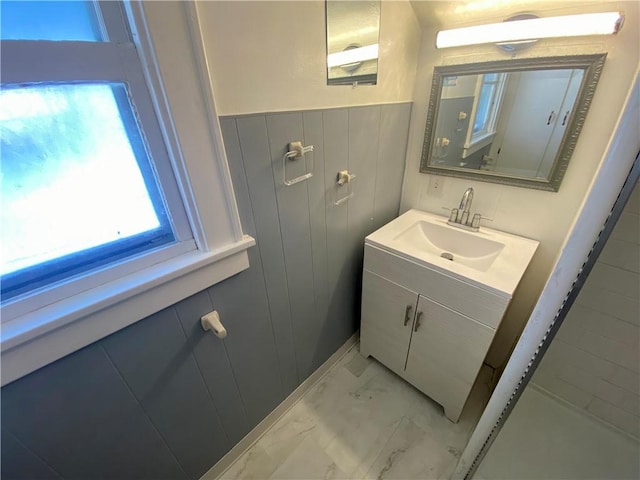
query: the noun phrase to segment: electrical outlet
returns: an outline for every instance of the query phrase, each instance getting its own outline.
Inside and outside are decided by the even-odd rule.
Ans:
[[[444,177],[432,175],[429,180],[429,185],[427,191],[427,195],[433,197],[441,199],[444,185]]]

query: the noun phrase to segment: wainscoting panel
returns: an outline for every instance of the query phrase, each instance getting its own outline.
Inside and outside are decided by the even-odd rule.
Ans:
[[[104,339],[102,343],[106,352],[128,386],[190,478],[197,476],[201,465],[206,462],[210,455],[224,454],[231,445],[193,357],[174,308],[168,308],[154,315],[146,321],[139,322]]]
[[[224,429],[232,445],[241,440],[250,429],[231,365],[225,343],[209,332],[205,332],[201,327],[200,318],[214,309],[208,291],[203,291],[184,300],[175,305],[176,312],[187,337],[187,350],[192,352]]]
[[[236,275],[2,388],[2,478],[107,479],[198,479],[352,336],[359,326],[360,290],[364,237],[398,215],[411,103],[349,108],[249,115],[221,118],[221,126],[243,230],[256,239],[257,245],[249,250],[250,268]],[[292,140],[314,146],[312,178],[288,187],[282,181],[283,156]],[[216,308],[229,335],[223,340],[201,330],[199,317]],[[334,203],[346,187],[336,186],[337,172],[345,168],[357,176],[355,196],[339,206]],[[304,159],[286,165],[289,178],[303,173]]]
[[[60,477],[65,479],[148,478],[184,479],[188,478],[169,448],[111,362],[100,343],[96,343],[51,364],[2,388],[2,428],[10,432],[17,441],[29,450]],[[30,479],[29,470],[19,470],[13,464],[17,459],[5,450],[11,446],[2,442],[2,470],[4,479],[7,471],[21,472],[16,478]]]

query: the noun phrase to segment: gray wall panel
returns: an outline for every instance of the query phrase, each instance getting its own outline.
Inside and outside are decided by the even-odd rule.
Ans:
[[[257,236],[250,196],[243,164],[242,153],[240,146],[240,141],[238,137],[237,126],[235,119],[224,118],[220,121],[224,145],[234,189],[234,193],[244,233],[255,237]]]
[[[349,109],[323,111],[324,148],[325,162],[325,179],[327,195],[325,200],[327,236],[328,271],[330,299],[328,321],[325,328],[333,335],[324,337],[331,348],[335,349],[340,340],[348,338],[357,328],[359,321],[353,315],[355,286],[353,282],[353,269],[348,251],[349,240],[348,229],[348,201],[339,205],[334,204],[336,198],[344,198],[346,187],[338,187],[336,182],[338,171],[349,168]]]
[[[308,197],[308,180],[287,186],[283,180],[283,170],[286,164],[287,180],[299,177],[307,172],[306,164],[311,153],[300,159],[294,160],[289,159],[283,166],[283,156],[288,151],[287,146],[289,142],[299,140],[304,142],[303,131],[302,113],[288,113],[286,114],[271,114],[266,116],[269,139],[274,186],[276,193],[289,296],[299,379],[304,381],[317,367],[314,358],[314,347],[318,333],[319,322],[316,316],[310,220]]]
[[[111,479],[166,478],[198,478],[332,354],[357,329],[363,236],[398,215],[411,104],[399,104],[276,114],[260,114],[220,119],[243,230],[256,238],[257,246],[249,249],[249,269],[9,385],[2,388],[2,473],[18,478]],[[288,142],[296,140],[314,146],[314,176],[298,185],[283,187],[281,177],[282,157]],[[343,205],[334,206],[337,171],[346,168],[358,176],[356,196]],[[200,329],[199,317],[216,308],[229,333],[224,341]],[[303,173],[301,162],[290,170],[291,176]]]
[[[380,133],[379,148],[377,156],[377,177],[374,201],[374,222],[373,229],[375,230],[387,223],[398,215],[405,165],[405,158],[411,108],[411,104],[393,104],[381,106]]]
[[[25,447],[9,432],[3,428],[1,432],[0,444],[1,450],[0,455],[1,465],[0,470],[2,479],[7,480],[24,478],[28,478],[36,480],[59,480],[62,478],[32,452]]]
[[[293,337],[293,333],[285,266],[276,196],[273,181],[269,143],[264,115],[240,118],[236,120],[239,141],[241,147],[242,159],[256,230],[256,237],[273,325],[274,335],[277,341],[283,385],[289,388],[295,388],[299,382]]]
[[[210,457],[222,456],[232,445],[222,426],[216,410],[193,357],[192,349],[187,342],[174,308],[172,307],[155,314],[146,321],[137,323],[126,329],[106,338],[102,342],[107,353],[163,438],[190,478],[199,478],[210,466]]]
[[[8,430],[22,443],[64,478],[77,479],[186,478],[185,474],[110,362],[100,344],[96,343],[2,388],[2,427]]]
[[[357,185],[356,194],[348,203],[348,211],[350,244],[357,254],[361,255],[363,251],[363,238],[372,231],[374,199],[377,175],[376,167],[378,152],[378,143],[380,124],[380,106],[370,106],[350,109],[349,116],[349,170],[357,175]]]
[[[321,111],[303,112],[303,123],[305,139],[305,145],[314,145],[314,176],[308,180],[309,209],[311,236],[313,271],[314,278],[315,314],[318,336],[311,348],[313,354],[312,361],[314,365],[319,365],[334,352],[332,348],[333,344],[330,340],[333,334],[329,320],[329,294],[326,209],[327,188],[325,182],[325,167],[324,146],[323,115]]]
[[[350,282],[353,286],[351,290],[356,293],[352,296],[355,301],[351,306],[351,311],[355,319],[360,319],[360,297],[362,278],[362,267],[364,251],[363,238],[374,230],[373,225],[374,198],[377,175],[376,166],[380,121],[380,106],[370,106],[358,108],[351,108],[349,114],[349,170],[358,177],[354,197],[348,201],[348,264],[351,269],[349,273]]]
[[[187,337],[187,348],[192,351],[197,363],[224,429],[232,445],[242,439],[250,430],[225,346],[223,341],[210,332],[206,332],[201,328],[200,317],[214,310],[208,292],[203,291],[186,299],[175,305],[176,312]]]
[[[251,268],[209,289],[213,306],[219,313],[222,321],[229,334],[224,340],[241,396],[249,424],[252,428],[277,406],[290,391],[284,391],[278,369],[279,365],[263,279],[258,253],[255,249],[249,249],[249,260]]]
[[[266,288],[278,356],[279,368],[283,386],[286,391],[291,391],[297,387],[298,379],[290,312],[285,290],[278,284],[273,283]],[[222,119],[221,123],[224,142],[236,197],[238,201],[238,207],[244,232],[258,239],[257,247],[261,270],[262,264],[263,249],[257,234],[246,175],[243,163],[242,152],[235,119]],[[270,251],[268,245],[265,244],[266,252]],[[267,266],[272,264],[267,260]],[[276,262],[276,266],[282,265]],[[276,270],[275,274],[280,271]]]

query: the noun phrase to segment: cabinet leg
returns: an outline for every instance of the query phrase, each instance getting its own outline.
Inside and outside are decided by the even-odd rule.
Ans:
[[[450,407],[444,407],[444,411],[445,415],[451,422],[456,423],[458,422],[462,411],[463,410]]]

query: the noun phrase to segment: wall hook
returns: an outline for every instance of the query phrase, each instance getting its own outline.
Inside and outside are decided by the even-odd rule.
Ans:
[[[211,331],[219,338],[223,339],[227,336],[227,332],[224,326],[222,324],[218,312],[214,310],[214,311],[207,314],[201,317],[201,325],[204,331]]]

